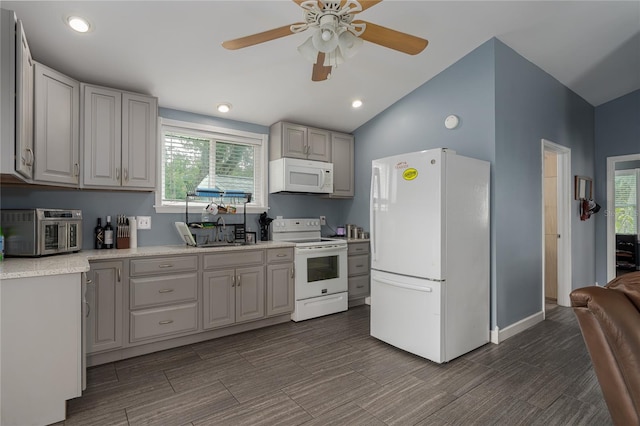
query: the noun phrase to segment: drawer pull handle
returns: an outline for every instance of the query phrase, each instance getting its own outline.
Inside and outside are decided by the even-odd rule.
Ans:
[[[160,292],[158,293],[170,293],[174,291],[174,289],[162,289],[158,291]]]
[[[354,250],[358,251],[362,251],[365,249],[363,248],[357,248]]]
[[[364,267],[364,265],[363,264],[359,264],[355,266],[358,268]]]
[[[358,285],[355,287],[360,288],[364,288],[364,285]]]
[[[241,285],[241,277],[239,274],[237,277],[236,284],[237,282],[237,287],[240,287]]]
[[[159,322],[159,325],[165,325],[170,324],[174,322],[173,320],[164,320]]]
[[[287,255],[283,253],[279,253],[281,254],[277,254],[277,257],[286,257]]]
[[[160,263],[159,268],[169,268],[173,267],[173,264],[161,264]]]

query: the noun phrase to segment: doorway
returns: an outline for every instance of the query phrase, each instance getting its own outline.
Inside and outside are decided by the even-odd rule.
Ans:
[[[616,212],[616,191],[615,186],[616,174],[616,170],[621,171],[624,169],[640,169],[640,154],[632,154],[630,155],[616,156],[607,158],[607,212]],[[617,269],[616,254],[617,250],[616,243],[616,214],[606,214],[607,222],[607,283],[617,276]],[[631,231],[631,235],[635,234],[636,244],[636,258],[635,262],[637,265],[637,251],[640,247],[637,241],[640,230],[638,230],[638,195],[636,192],[635,203],[635,211],[634,215],[636,232]],[[633,252],[633,244],[630,242],[629,246]],[[621,232],[627,234],[630,232],[626,230]],[[640,191],[636,186],[636,191]]]
[[[548,301],[561,306],[570,306],[571,276],[571,220],[570,216],[571,206],[571,153],[570,149],[547,140],[543,139],[541,160],[542,164],[542,257],[543,263],[542,301],[543,311]]]

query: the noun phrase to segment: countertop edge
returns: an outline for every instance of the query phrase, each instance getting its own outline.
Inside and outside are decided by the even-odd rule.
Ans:
[[[84,250],[77,253],[65,254],[36,258],[9,258],[0,262],[0,280],[47,276],[80,273],[89,271],[91,261],[98,261],[140,257],[170,255],[191,254],[276,248],[295,247],[294,243],[266,241],[250,245],[213,247],[194,247],[182,245],[149,246],[130,249]]]

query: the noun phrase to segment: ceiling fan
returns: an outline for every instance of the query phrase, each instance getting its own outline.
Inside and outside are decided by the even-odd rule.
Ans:
[[[353,20],[355,15],[381,2],[383,0],[343,0],[339,1],[319,0],[292,0],[304,10],[304,22],[285,26],[259,33],[223,42],[222,46],[227,49],[234,50],[251,46],[301,32],[311,28],[315,31],[297,50],[313,64],[312,81],[322,81],[330,78],[332,69],[354,55],[364,40],[411,55],[415,55],[423,51],[428,44],[428,40],[361,20]]]

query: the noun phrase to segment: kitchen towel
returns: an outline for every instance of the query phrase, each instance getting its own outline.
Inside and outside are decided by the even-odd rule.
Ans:
[[[127,218],[129,222],[130,242],[130,244],[129,248],[137,248],[137,221],[135,216],[129,216]]]

